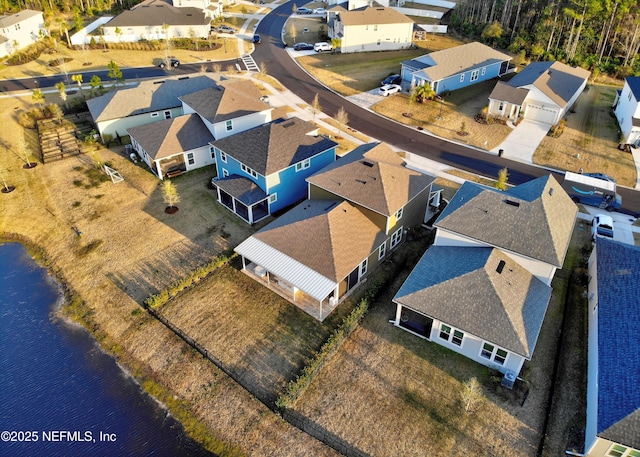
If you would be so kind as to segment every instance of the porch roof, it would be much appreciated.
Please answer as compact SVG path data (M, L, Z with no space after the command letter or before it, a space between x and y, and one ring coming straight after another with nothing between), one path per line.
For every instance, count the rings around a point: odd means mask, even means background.
M266 192L259 187L256 183L244 177L235 174L228 177L218 179L214 181L214 184L227 193L244 204L250 206L267 198Z
M337 287L337 283L329 279L300 262L292 258L275 248L253 236L252 235L234 249L237 253L249 259L253 262L265 268L272 273L300 289L306 294L319 301L324 299Z
M522 105L530 90L522 88L514 87L505 82L499 81L494 88L489 97L490 100L495 100L502 101L516 105Z

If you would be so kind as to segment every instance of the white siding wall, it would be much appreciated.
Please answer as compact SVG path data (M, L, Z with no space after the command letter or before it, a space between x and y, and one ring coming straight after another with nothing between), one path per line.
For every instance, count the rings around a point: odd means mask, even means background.
M210 165L214 164L215 160L212 156L209 145L199 148L195 149L184 152L184 160L186 167L186 171L190 171ZM193 153L194 157L194 164L190 165L188 159L189 153Z
M411 45L412 41L413 27L412 23L404 24L356 25L343 27L343 34L341 52L346 53L355 52L378 51L397 50L407 48Z
M632 118L635 117L640 118L640 105L639 101L635 99L627 82L625 80L625 84L621 92L618 105L615 110L615 114L623 136L624 138L624 143L633 144L637 142L640 138L640 128L634 128L633 125ZM631 100L628 99L631 94Z
M116 27L110 27L106 24L103 28L104 34L104 40L107 42L136 42L142 39L151 40L163 40L167 37L161 26L136 26L128 27L124 26L120 28L122 34L119 36L115 33ZM209 34L210 23L200 25L182 26L178 25L169 27L169 38L189 38L191 29L196 37L207 38Z
M108 134L114 137L116 132L121 136L129 135L127 134L126 129L143 125L145 125L165 119L164 111L171 111L171 117L173 118L182 115L182 107L178 107L167 110L162 110L151 113L147 113L116 119L97 122L98 132L102 135ZM157 112L157 116L152 115Z
M218 140L250 129L262 125L271 121L271 109L232 119L232 130L227 130L226 125L226 121L220 122L213 125L214 130L213 133L214 137Z
M594 249L588 262L590 279L588 287L588 352L587 395L587 417L585 435L585 450L589 450L597 438L597 421L598 383L597 379L598 373L598 320L597 305L598 301L597 294L598 290L597 285L597 256L596 249ZM590 454L588 455L602 455L604 454Z
M46 35L46 30L44 26L44 21L42 13L25 19L18 23L5 28L0 28L0 34L6 37L8 40L0 45L0 58L14 53L18 50L22 49L38 41L40 35ZM15 45L14 41L17 42L17 48Z

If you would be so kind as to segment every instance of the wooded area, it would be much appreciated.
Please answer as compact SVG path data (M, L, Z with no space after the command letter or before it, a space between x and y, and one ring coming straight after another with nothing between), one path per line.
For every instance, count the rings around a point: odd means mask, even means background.
M572 65L579 65L596 73L606 73L616 77L640 75L640 60L637 55L640 50L640 3L636 0L463 0L450 14L449 25L456 31L466 36L480 39L485 42L521 55L533 60L560 60Z

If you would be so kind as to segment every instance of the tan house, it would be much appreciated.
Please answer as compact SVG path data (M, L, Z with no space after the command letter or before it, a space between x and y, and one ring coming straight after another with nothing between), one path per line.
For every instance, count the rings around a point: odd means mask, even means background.
M348 10L341 6L336 6L329 11L328 34L330 38L336 38L341 40L340 52L345 53L376 51L386 51L406 49L411 46L413 33L413 20L391 8L379 6L367 6L356 9Z

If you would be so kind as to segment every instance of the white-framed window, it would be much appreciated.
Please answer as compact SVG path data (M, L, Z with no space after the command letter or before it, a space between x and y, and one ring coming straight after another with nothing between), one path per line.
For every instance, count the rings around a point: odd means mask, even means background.
M473 70L471 73L470 81L474 81L478 79L479 75L479 70Z
M366 259L361 263L360 268L360 277L364 276L366 274L368 267L368 259Z
M211 146L210 149L211 158L214 159L215 159L215 150L213 146Z
M631 101L632 97L632 93L630 89L628 97L628 101Z
M194 155L193 153L188 153L187 156L188 163L189 165L193 165L195 164L195 160Z
M152 113L149 115L153 118L154 117L158 117L159 115L159 113L155 112L156 113Z
M381 39L379 39L378 38L377 43L378 46L381 45Z
M275 203L277 200L277 193L274 193L269 196L269 203Z
M376 24L374 24L374 31L377 31L378 29L378 25Z
M385 257L386 253L386 240L385 242L381 244L378 250L378 260L379 260Z
M492 360L499 365L503 366L505 362L508 355L507 351L492 344L487 342L484 342L480 352L480 356L488 360Z
M606 456L611 457L640 457L640 452L630 448L617 444L613 444L609 449L606 454Z
M402 232L403 228L401 227L392 234L391 239L390 245L390 249L392 249L398 244L399 244L402 239Z
M446 341L448 341L458 346L461 346L464 338L464 334L462 331L455 329L450 326L445 324L441 324L439 335L440 338Z
M403 214L403 208L401 208L395 213L395 217L396 221L400 220L402 218Z
M460 76L460 81L461 83L464 82L465 78L465 76L466 75L462 74Z
M225 152L221 151L220 152L220 158L222 162L227 163L227 157Z
M227 131L229 131L233 130L233 121L231 120L227 120L225 124L226 130Z
M166 110L165 112L164 110L164 118L166 119L170 119L171 117L171 112L170 110Z
M255 178L259 177L258 176L257 172L252 169L244 164L241 164L241 170Z
M481 71L481 74L483 77L486 73L486 67L483 67Z
M500 112L502 112L504 108L504 103L501 101L499 104L499 108L498 108Z
M228 177L229 175L229 174L228 170L223 168L222 171L223 178L224 177Z
M310 166L310 159L306 159L302 161L295 164L295 170L296 172L309 168Z

